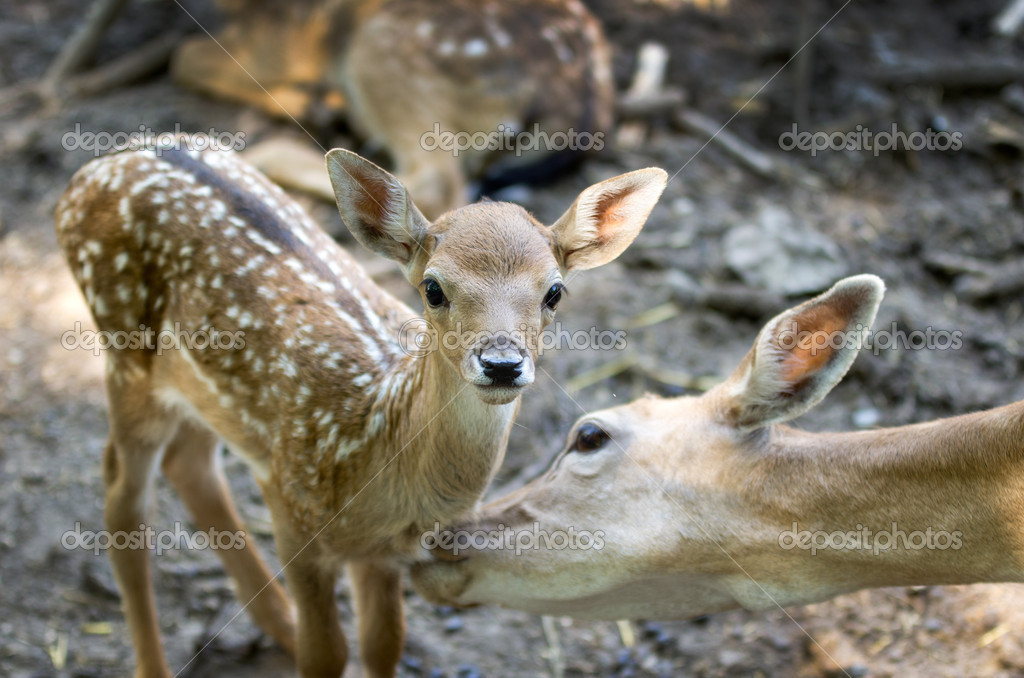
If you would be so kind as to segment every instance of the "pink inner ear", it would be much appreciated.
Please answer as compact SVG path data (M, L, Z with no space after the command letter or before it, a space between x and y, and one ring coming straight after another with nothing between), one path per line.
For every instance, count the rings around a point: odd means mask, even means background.
M619 192L602 196L595 207L595 214L598 220L598 236L602 242L608 239L613 232L617 229L626 218L628 193Z
M787 351L780 366L780 378L789 384L796 384L807 379L824 368L835 354L838 347L842 346L844 342L835 340L835 335L845 330L846 324L844 320L835 316L830 308L816 308L810 310L793 322L795 345L782 346Z
M364 220L375 226L384 222L389 215L390 188L387 183L374 173L360 171L361 168L354 168L349 170L357 184L353 200L353 204L358 213L363 216Z
M790 350L783 360L781 367L781 378L788 383L796 383L802 381L822 369L828 362L834 352L830 345L831 335L824 331L816 331L802 338L796 347Z

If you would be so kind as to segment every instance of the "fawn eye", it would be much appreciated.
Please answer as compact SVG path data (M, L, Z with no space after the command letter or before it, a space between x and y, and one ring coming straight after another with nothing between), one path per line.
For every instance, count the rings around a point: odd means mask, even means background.
M545 296L543 304L545 308L554 311L561 300L564 292L565 292L565 286L560 282L554 284L548 291Z
M593 423L585 423L578 429L572 449L577 452L591 452L600 449L604 444L610 440L610 435L597 425Z
M424 292L427 303L432 307L436 308L445 304L447 300L439 283L433 279L427 279L424 283Z

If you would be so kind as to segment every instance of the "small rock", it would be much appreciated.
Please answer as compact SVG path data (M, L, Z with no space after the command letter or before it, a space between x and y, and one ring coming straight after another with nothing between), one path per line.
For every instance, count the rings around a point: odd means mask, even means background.
M49 475L42 472L27 472L22 477L22 483L26 486L44 486L49 479Z
M779 651L788 651L792 646L792 642L788 636L781 633L775 633L770 638L770 642L773 648Z
M824 234L806 226L795 223L789 212L778 206L767 204L762 206L753 223L743 224L733 227L726 235L723 241L724 258L728 266L748 285L785 295L796 295L820 291L830 286L837 280L847 275L849 269L836 243Z
M492 193L489 197L495 200L516 203L516 204L529 203L533 196L533 192L528 185L520 184L515 184L500 189Z
M942 629L944 625L942 621L936 618L929 617L924 620L923 625L925 629L930 632L934 632L938 631Z
M422 673L422 662L418 657L407 655L403 655L401 662L404 667L411 672L418 674Z
M460 616L454 616L447 619L444 624L444 629L446 633L455 633L462 630L464 626L464 622Z
M456 678L482 678L482 674L476 666L471 664L463 664L458 667L456 673Z
M445 675L442 669L435 667L430 670L428 674L428 678L444 678Z
M661 624L654 622L643 622L642 627L644 637L653 638L657 637L663 630Z
M81 568L81 586L84 591L95 596L112 601L120 601L120 594L114 582L113 576L108 561L99 559L90 559L83 561Z
M1006 87L1001 91L1000 95L1003 101L1018 113L1024 113L1024 87L1019 84L1013 84Z
M855 427L864 429L873 427L877 425L881 418L881 414L878 409L871 407L866 407L854 411L852 415L852 422Z
M739 665L744 662L745 657L744 653L736 650L728 649L724 649L719 652L718 657L718 661L721 666L725 668L731 668Z
M674 644L675 639L673 635L663 630L662 632L658 633L655 639L655 642L659 649L663 650Z

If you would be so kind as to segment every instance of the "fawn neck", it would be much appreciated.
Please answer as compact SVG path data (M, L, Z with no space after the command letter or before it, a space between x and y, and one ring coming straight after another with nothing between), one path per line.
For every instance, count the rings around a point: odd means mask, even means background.
M394 455L390 475L392 482L407 484L404 492L393 496L416 497L420 504L414 512L423 525L413 525L417 530L435 521L445 522L472 508L496 468L501 464L511 424L518 410L520 399L503 405L492 405L483 402L461 378L457 370L437 350L419 358L409 358L383 377L380 397L370 417L382 416L387 428L379 439L379 448Z

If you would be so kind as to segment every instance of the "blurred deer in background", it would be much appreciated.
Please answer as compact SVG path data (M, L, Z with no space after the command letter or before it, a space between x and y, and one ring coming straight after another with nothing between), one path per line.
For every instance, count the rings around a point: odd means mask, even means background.
M821 601L840 594L871 587L1024 581L1024 402L982 412L910 426L849 433L807 433L781 424L811 409L841 380L855 358L882 298L883 283L875 276L859 276L840 281L830 291L769 321L733 375L703 396L668 399L647 397L627 405L584 415L569 435L567 447L546 474L517 491L484 507L478 520L453 530L479 530L516 533L602 531L600 548L560 548L464 550L461 560L436 550L439 559L415 566L413 581L421 595L441 604L491 604L543 614L602 619L683 619L739 607L754 611Z
M609 51L599 24L579 0L308 0L286 4L257 0L220 0L229 22L215 42L204 36L184 44L173 59L172 72L178 83L204 92L249 103L271 114L305 121L346 113L349 123L368 140L385 148L393 160L397 175L429 218L468 202L468 177L478 177L501 161L550 158L560 150L540 135L521 137L531 144L523 149L503 134L570 132L581 134L577 146L584 151L595 145L593 133L606 132L611 124L614 92ZM477 136L462 153L437 147L438 133L463 133L462 144ZM287 159L270 159L266 170L276 176L288 175ZM322 194L330 191L321 184L303 187ZM510 145L515 153L501 153Z
M111 155L91 162L76 173L56 210L58 240L101 332L136 333L144 328L161 333L160 349L148 346L106 352L110 437L104 456L106 529L130 533L148 523L154 477L161 468L201 529L236 534L242 529L219 463L218 440L249 462L272 515L275 540L298 617L247 535L244 548L217 550L255 622L295 655L302 676L340 676L347 661L346 642L337 618L334 581L341 566L347 564L359 618L359 640L366 676L392 676L402 651L404 632L399 562L413 555L421 533L437 521L455 521L475 505L501 461L523 389L533 381L538 333L553 320L568 271L593 268L616 258L635 238L665 186L666 174L658 169L639 170L593 185L549 228L518 206L496 202L469 205L428 222L395 177L355 154L338 149L326 161L343 221L362 245L397 262L423 297L425 320L384 291L278 187L229 152L162 148ZM114 549L110 555L136 652L137 676L169 676L160 641L147 549ZM436 335L426 347L408 336L428 323Z

